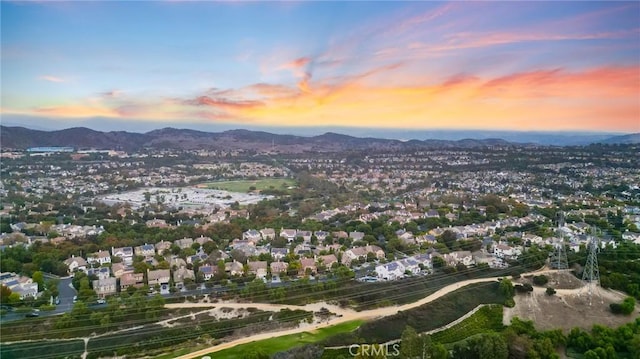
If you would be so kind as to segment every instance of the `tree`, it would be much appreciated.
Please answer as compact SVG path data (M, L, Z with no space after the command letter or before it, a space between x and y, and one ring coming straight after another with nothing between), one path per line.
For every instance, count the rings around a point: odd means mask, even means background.
M511 280L507 278L503 278L500 283L499 288L501 292L505 297L509 299L513 298L515 291L513 284Z
M546 294L550 296L554 295L556 292L556 290L554 288L550 287L549 286L546 290Z
M548 277L544 275L533 276L533 282L534 284L539 286L543 286L548 283Z
M3 284L2 283L0 290L0 303L7 303L12 292L10 288Z
M41 291L45 289L44 280L44 276L42 272L40 271L35 271L32 276L32 280L38 284L38 290Z
M439 256L435 256L432 261L433 263L433 267L436 268L443 268L446 264L443 258Z
M504 337L499 334L495 333L490 333L482 336L476 347L479 359L507 359L509 355L508 347Z
M443 344L439 343L435 343L431 348L431 359L447 359L450 357L449 352Z
M402 333L401 338L401 342L400 353L403 358L413 358L418 357L422 355L423 351L421 340L414 328L407 326Z

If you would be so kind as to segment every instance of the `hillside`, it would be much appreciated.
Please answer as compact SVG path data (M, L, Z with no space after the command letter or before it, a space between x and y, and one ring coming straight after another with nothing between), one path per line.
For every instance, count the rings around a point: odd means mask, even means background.
M67 146L79 149L101 149L136 150L143 148L166 149L177 149L240 150L270 151L284 153L319 152L330 152L356 150L392 150L434 148L476 148L494 146L524 146L520 144L515 144L499 139L465 139L456 141L440 140L417 140L405 141L375 138L362 138L329 132L321 135L309 137L292 135L285 135L239 129L220 132L206 132L186 129L164 128L141 134L122 131L101 132L82 127L78 127L55 131L47 131L33 130L22 127L0 126L0 137L2 148L23 149L40 146Z

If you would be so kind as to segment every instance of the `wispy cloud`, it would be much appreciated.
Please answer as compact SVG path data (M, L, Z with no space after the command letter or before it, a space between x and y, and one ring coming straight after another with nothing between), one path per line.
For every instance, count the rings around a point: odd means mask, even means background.
M44 75L37 78L40 80L51 82L60 83L67 81L66 80L60 77L49 75Z

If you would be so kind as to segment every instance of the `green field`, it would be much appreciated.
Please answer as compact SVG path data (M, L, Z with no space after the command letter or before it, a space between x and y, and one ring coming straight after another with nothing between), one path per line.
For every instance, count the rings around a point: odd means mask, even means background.
M243 193L252 191L254 186L256 191L261 191L270 189L286 191L289 187L297 185L293 179L285 178L263 178L265 179L249 180L225 181L210 182L200 185L210 189L218 189L233 192L239 192Z
M267 354L272 355L278 352L285 351L298 346L315 343L323 340L331 336L351 332L360 326L364 322L360 320L356 320L316 330L312 332L306 332L268 339L237 346L232 348L209 354L210 358L226 358L224 359L242 358L245 353L258 350Z

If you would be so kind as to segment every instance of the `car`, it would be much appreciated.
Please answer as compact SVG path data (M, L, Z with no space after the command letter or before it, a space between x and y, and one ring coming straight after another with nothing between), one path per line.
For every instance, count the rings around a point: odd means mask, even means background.
M78 299L77 300L77 296L74 296L73 299L73 303L76 303Z
M106 302L106 300L104 299L98 299L97 302L97 304L105 304Z
M32 313L28 313L24 316L27 318L35 317L39 317L39 313L35 312L30 312Z
M60 299L58 298L56 298L55 303L57 305L61 304L60 303Z

